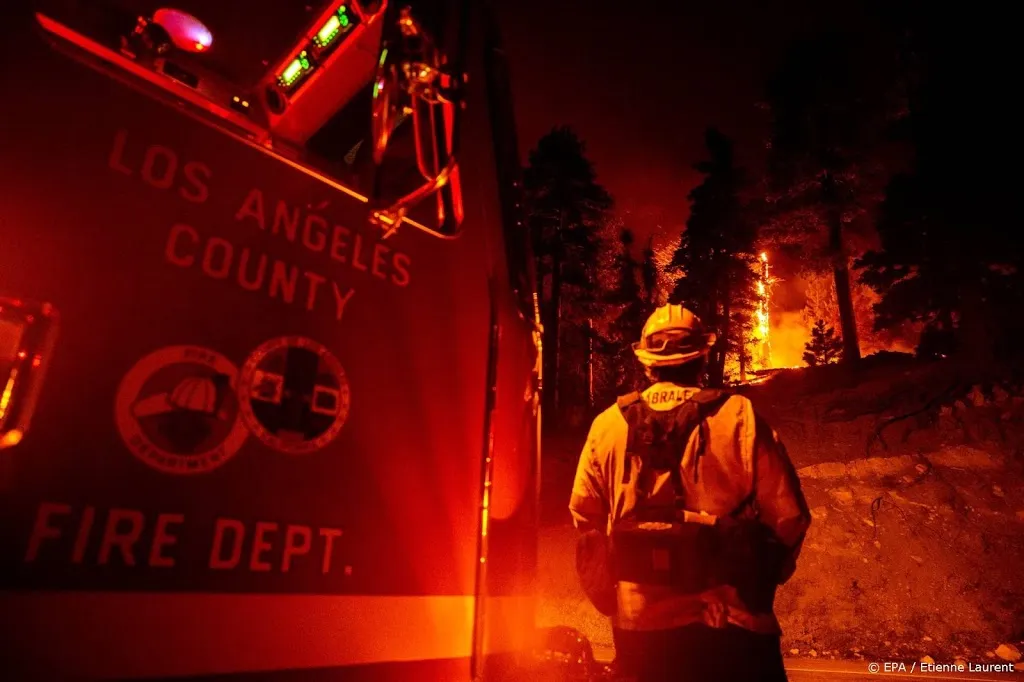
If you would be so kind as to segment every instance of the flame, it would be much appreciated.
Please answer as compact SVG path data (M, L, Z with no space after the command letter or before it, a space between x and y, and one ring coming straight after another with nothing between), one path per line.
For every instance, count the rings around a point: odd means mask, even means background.
M761 252L759 257L760 261L759 276L757 283L758 304L754 314L755 320L755 336L759 342L753 358L756 364L762 369L767 369L771 367L770 311L770 288L774 280L770 277L767 252Z

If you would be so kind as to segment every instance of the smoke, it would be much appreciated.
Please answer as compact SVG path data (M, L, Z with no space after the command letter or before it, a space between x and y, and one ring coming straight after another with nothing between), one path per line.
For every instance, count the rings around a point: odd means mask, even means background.
M860 282L858 274L854 271L851 286L851 295L856 322L858 338L862 357L883 351L904 352L914 352L919 338L921 325L908 322L894 329L876 330L874 326L875 319L874 306L881 300L879 294L866 285ZM796 283L804 293L806 304L803 312L804 324L809 330L819 318L832 328L841 336L841 322L832 272L820 272L805 272L796 278Z
M679 238L666 239L660 229L654 244L654 259L658 274L658 292L657 301L658 305L666 304L678 281L683 276L677 271L672 271L669 267L673 259L675 252L679 245Z
M804 311L781 312L772 315L771 337L771 365L776 368L789 367L801 367L806 364L802 358L806 345L810 339L810 331Z

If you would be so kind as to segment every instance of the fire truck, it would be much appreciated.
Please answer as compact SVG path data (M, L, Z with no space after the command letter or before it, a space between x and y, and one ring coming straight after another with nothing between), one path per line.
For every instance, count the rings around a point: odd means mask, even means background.
M145 0L56 0L21 8L3 24L5 106L0 134L0 634L0 666L6 680L224 679L281 680L382 680L541 679L545 660L586 658L586 644L564 630L562 649L545 648L534 622L538 527L540 338L528 239L520 215L517 147L506 63L491 8L471 0L182 1L170 8Z

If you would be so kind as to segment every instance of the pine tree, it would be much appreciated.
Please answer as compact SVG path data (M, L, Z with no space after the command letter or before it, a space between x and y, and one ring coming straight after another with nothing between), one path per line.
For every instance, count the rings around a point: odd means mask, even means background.
M842 339L836 338L834 328L826 326L824 320L818 319L811 331L811 340L806 344L803 359L809 366L813 367L830 364L839 360L843 351Z
M678 268L673 268L672 264L677 248L678 236L682 231L681 226L677 231L659 230L659 235L663 238L660 245L653 248L652 260L657 273L657 305L664 305L669 299L682 275Z
M708 129L705 138L710 158L695 167L706 176L704 182L690 193L691 213L670 267L682 273L670 297L672 303L681 303L695 312L707 328L718 334L719 342L711 354L708 371L710 385L720 385L724 378L726 355L743 345L733 328L734 312L750 307L754 297L755 275L753 268L756 225L741 200L741 192L745 186L745 173L735 166L732 141L716 129Z
M754 335L755 320L752 309L748 310L733 310L734 345L731 351L735 360L735 374L725 374L724 378L731 381L745 382L753 360L752 345L758 341Z
M653 242L653 236L651 236L643 252L641 264L641 277L643 285L643 298L648 312L652 312L658 305L661 294L659 283L659 271L656 253Z
M882 42L859 39L849 32L829 31L792 43L767 87L767 107L771 115L767 181L767 233L777 240L798 244L810 270L831 270L841 325L845 361L854 362L860 357L856 311L852 294L848 252L852 228L865 229L869 221L863 219L880 199L884 178L873 152L884 127L892 90L889 63L891 52Z
M603 341L614 371L613 382L616 393L621 394L636 388L641 378L640 369L632 351L632 344L639 340L645 322L650 310L644 290L649 283L645 282L643 288L640 281L643 277L642 266L636 262L632 254L634 236L630 229L624 227L619 236L619 247L615 259L615 268L618 274L615 286L608 294L607 301L615 312Z
M587 159L583 142L568 127L557 127L543 137L529 156L529 163L523 174L527 219L532 235L537 266L544 337L545 412L552 418L546 423L558 423L560 404L586 405L590 355L589 321L597 277L595 270L599 245L598 232L606 220L613 201L607 191L598 183L592 163Z
M890 329L908 320L926 322L929 337L956 337L956 352L973 370L1020 353L1024 296L1024 243L1013 226L1021 223L1018 174L1007 171L1007 160L1017 158L1022 148L1013 90L1005 85L1013 80L1014 42L1004 35L975 44L970 51L948 40L948 35L1015 30L990 24L971 26L969 16L944 9L926 17L907 14L900 32L905 37L907 105L901 128L913 152L911 167L888 182L878 224L881 248L865 255L860 264L866 268L863 280L879 293L876 326Z

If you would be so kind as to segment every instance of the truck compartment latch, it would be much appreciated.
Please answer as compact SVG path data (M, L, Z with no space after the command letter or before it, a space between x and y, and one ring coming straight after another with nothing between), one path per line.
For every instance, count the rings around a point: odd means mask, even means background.
M58 314L50 303L31 303L12 298L0 298L0 450L10 448L21 442L28 430L38 399L57 335Z

